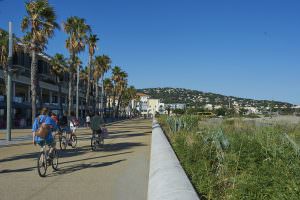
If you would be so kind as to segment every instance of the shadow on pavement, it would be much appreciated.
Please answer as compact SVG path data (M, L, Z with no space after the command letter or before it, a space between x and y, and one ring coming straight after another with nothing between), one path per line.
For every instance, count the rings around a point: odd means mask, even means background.
M125 142L123 143L108 144L104 144L104 148L101 150L107 152L113 151L111 152L116 151L120 151L133 148L133 147L144 146L148 146L142 143L136 142Z
M34 170L36 167L29 167L27 168L13 169L8 169L0 170L0 174L11 173L26 172Z
M87 148L79 147L81 148L69 149L63 150L59 150L59 148L58 147L60 157L65 158L63 157L68 157L81 155L85 153L90 151L90 148L86 147ZM40 152L33 152L24 154L20 155L17 155L10 157L5 158L0 160L0 164L2 162L16 161L17 159L18 161L24 159L34 159L38 157Z
M110 135L109 134L108 139L125 138L136 137L141 136L145 136L150 134L152 132L145 132L143 133L135 133L129 134L115 135Z
M121 162L125 161L127 159L123 159L119 160L113 161L112 162L94 163L84 164L86 163L73 165L66 167L64 167L60 169L56 173L50 174L49 173L48 177L56 176L64 174L68 174L81 170L91 168L95 168L108 166Z
M79 165L83 168L93 167L97 167L98 166L93 163L89 164L79 164L66 167L60 168L58 174L61 174L65 170L70 173L69 171L78 171ZM132 151L128 152L118 153L107 155L101 156L89 158L83 159L73 160L71 161L59 162L59 165L64 164L84 161L91 160L99 158L103 158L113 156L119 155L132 153ZM35 167L26 167L28 168L12 169L8 169L0 170L0 174L11 173L15 173L32 171L37 168ZM106 162L105 163L101 163L101 166L107 166L110 164ZM70 169L74 167L75 165L75 169L73 170ZM117 162L120 162L125 160L121 160ZM115 163L110 162L113 164ZM100 167L99 165L98 167Z
M33 153L28 153L20 155L18 155L6 158L0 160L0 163L3 162L13 161L17 160L26 159L30 159L37 158L39 154L39 152L31 152Z
M94 157L82 159L67 161L63 162L59 162L59 164L64 164L76 162L91 160L95 159L108 157L113 156L125 154L129 154L133 152L134 151L127 151L129 152L118 153L112 154L101 156Z

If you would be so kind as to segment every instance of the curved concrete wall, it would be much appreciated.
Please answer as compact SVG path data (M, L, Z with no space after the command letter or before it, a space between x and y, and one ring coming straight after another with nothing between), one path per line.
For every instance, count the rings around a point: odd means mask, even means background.
M153 123L151 153L150 168L148 190L148 200L176 200L174 199L183 200L198 200L199 198L188 178L180 164L172 148L162 130L158 123L155 120Z

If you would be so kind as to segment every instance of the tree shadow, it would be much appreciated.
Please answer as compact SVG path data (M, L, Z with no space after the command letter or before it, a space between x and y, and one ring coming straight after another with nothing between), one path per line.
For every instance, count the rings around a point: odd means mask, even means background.
M28 141L29 140L22 142L17 141L19 142L14 143L10 144L12 143L6 143L0 144L0 148L5 148L19 146L32 145L32 140Z
M122 143L108 144L104 144L104 148L101 149L101 151L109 152L120 151L133 148L133 147L144 146L148 146L142 143L136 142L124 142Z
M90 148L86 147L81 147L73 149L60 150L58 146L56 147L59 153L60 157L64 158L65 157L77 156L80 155L85 154L85 153L90 151ZM20 160L25 159L33 159L38 157L40 153L41 152L32 152L30 153L23 154L21 155L17 155L10 157L5 158L0 160L0 163L5 162Z
M118 155L129 154L133 152L134 151L127 151L129 152L125 152L112 154L107 155L99 156L88 158L81 159L68 161L63 162L59 162L59 164L65 164L69 163L78 162L90 160L101 158L109 157Z
M90 147L89 149L88 146L73 148L69 146L69 149L61 150L59 150L59 156L62 158L76 156L82 155L90 151Z
M5 169L0 171L0 174L11 173L13 173L26 172L34 170L36 167L30 167L26 168L14 169Z
M60 169L55 173L50 174L46 177L51 177L60 175L64 174L68 174L85 169L92 168L104 167L108 166L125 161L127 159L122 159L120 160L113 161L111 162L94 163L84 164L86 163L72 165L67 167L64 167Z
M0 163L5 162L13 161L17 160L26 159L30 159L37 158L39 154L39 152L31 152L33 153L28 153L20 155L16 155L11 157L8 157L0 160Z
M151 132L146 132L142 133L135 133L129 134L115 135L109 135L107 139L112 139L121 138L125 138L136 137L149 135Z
M121 126L115 126L111 128L116 129L122 129L126 130L130 129L134 131L135 130L151 130L151 125L147 126L135 126L137 125L132 126L128 127L130 126L125 126L119 125Z
M59 165L64 164L72 163L76 162L80 162L84 161L91 160L99 158L103 158L113 156L119 155L132 153L132 151L128 152L118 153L107 155L94 157L90 158L74 160L62 162L59 162ZM32 171L37 168L35 165L34 167L30 167L17 169L5 169L0 171L0 174L11 173L16 173ZM62 170L67 169L67 171L71 171L72 170L68 168L71 168L73 166L78 167L78 165L73 165L71 166L70 166L62 168ZM86 166L93 165L92 167L94 167L94 166L92 162L91 164L83 164ZM103 166L107 166L109 163L103 163L102 162ZM51 168L49 165L49 169ZM84 165L80 166L83 167L83 166ZM60 169L59 171L61 171Z

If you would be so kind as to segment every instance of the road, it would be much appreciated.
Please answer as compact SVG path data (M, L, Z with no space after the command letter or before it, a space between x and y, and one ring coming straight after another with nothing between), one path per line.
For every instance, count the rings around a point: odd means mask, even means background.
M80 129L77 134L78 136L78 147L74 149L69 148L65 151L60 153L59 166L59 171L55 172L49 167L47 173L47 177L43 178L39 177L36 167L39 147L28 143L28 141L7 146L0 146L0 200L13 200L56 199L76 199L131 200L142 200L147 198L147 194L149 167L151 136L151 120L130 120L116 123L107 127L110 133L109 138L105 140L105 148L92 152L90 146L90 130L86 129Z

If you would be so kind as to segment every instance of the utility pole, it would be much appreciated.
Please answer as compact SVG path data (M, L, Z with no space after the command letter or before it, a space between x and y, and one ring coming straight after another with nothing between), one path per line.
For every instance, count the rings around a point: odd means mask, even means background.
M12 48L13 44L12 35L12 22L9 22L9 46L8 63L8 67L7 92L7 126L6 124L7 133L6 137L7 141L11 141L11 113L12 93L12 75L11 77L12 69Z
M76 117L78 120L79 116L79 65L77 65L77 81L76 86L77 84L76 95Z

